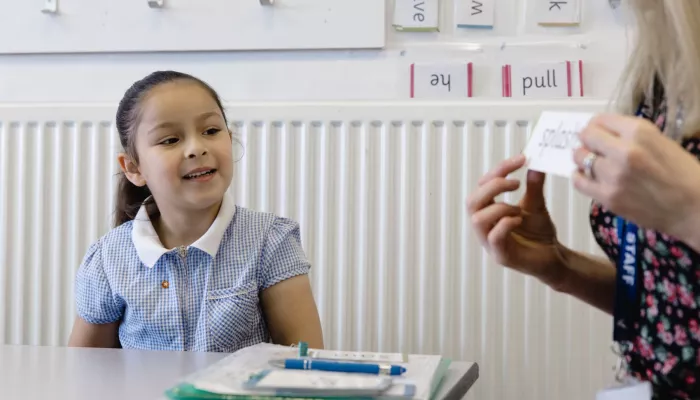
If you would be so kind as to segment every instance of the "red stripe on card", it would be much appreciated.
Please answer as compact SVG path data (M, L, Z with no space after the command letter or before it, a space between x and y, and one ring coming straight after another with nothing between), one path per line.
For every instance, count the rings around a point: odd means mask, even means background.
M512 66L507 64L506 69L506 77L507 87L506 85L507 91L507 97L512 97Z
M583 97L584 95L583 73L583 61L581 60L579 60L579 78L580 92L580 96Z
M472 97L472 93L473 67L471 62L467 64L467 76L468 80L467 85L467 94L470 99Z
M414 99L414 64L411 64L410 67L410 97Z
M566 62L567 66L567 78L568 96L571 97L572 95L572 79L571 66L571 62L569 61Z
M502 66L502 97L506 97L506 89L505 78L506 74L505 71L506 65Z

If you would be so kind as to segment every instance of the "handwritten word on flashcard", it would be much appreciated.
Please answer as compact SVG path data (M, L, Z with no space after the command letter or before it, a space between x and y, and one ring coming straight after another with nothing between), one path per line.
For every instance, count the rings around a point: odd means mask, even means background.
M537 8L538 24L542 26L575 26L580 24L581 16L580 0L537 0Z
M583 97L584 93L583 76L583 65L582 61L575 62L567 61L558 63L523 64L513 65L505 65L502 70L503 86L503 97L528 98L540 98Z
M492 29L494 25L496 2L496 0L455 0L455 21L458 28L471 28Z
M439 0L395 0L394 15L393 25L397 31L439 31Z
M417 63L411 65L410 74L410 98L433 98L431 99L443 98L450 99L472 97L472 90L473 70L472 63Z
M529 139L524 151L527 161L528 168L534 170L550 174L566 177L571 177L577 168L573 160L573 151L581 145L578 136L592 118L593 114L576 112L554 112L548 111L542 113Z

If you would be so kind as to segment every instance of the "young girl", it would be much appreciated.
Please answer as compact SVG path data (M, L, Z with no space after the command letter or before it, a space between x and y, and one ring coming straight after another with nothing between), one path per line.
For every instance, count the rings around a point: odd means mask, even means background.
M117 157L122 170L118 189L115 228L90 246L77 274L75 290L78 313L68 346L137 348L141 349L230 352L265 341L288 345L302 341L315 348L323 348L321 327L307 274L310 266L301 247L298 224L290 220L237 207L227 193L233 174L232 138L221 102L215 91L199 79L182 73L167 71L154 73L135 83L125 94L118 108L116 121L120 140L125 152Z

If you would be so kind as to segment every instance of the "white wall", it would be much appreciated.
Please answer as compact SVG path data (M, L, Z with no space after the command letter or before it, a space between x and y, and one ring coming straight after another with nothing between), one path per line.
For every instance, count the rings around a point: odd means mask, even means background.
M408 65L414 61L458 59L474 61L475 65L474 100L500 97L500 65L506 63L573 60L582 59L585 64L586 95L592 97L607 97L615 83L625 54L625 33L609 8L607 0L583 0L582 26L575 28L539 28L529 16L535 0L500 0L494 31L456 30L452 28L452 0L442 0L441 33L406 33L394 32L389 20L387 26L389 46L384 51L331 51L162 54L117 54L0 56L0 102L96 102L115 103L132 82L157 69L175 69L191 73L210 82L226 101L404 100L408 98ZM475 45L482 46L482 51L473 51ZM386 2L388 10L393 8L391 0Z

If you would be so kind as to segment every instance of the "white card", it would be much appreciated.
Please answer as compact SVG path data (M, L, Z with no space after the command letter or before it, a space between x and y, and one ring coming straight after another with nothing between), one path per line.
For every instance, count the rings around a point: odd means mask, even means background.
M496 0L455 0L455 19L456 25L460 28L477 28L488 29L493 28L494 24L496 4Z
M650 400L652 397L652 391L651 384L647 382L632 381L619 386L606 389L598 392L596 396L596 400Z
M439 0L395 0L393 24L395 29L405 31L437 31L439 26Z
M538 24L543 26L554 25L578 25L581 19L580 14L580 4L579 0L535 0L539 2L537 10Z
M577 168L573 160L573 151L581 145L577 135L584 129L594 114L577 112L554 112L548 111L542 113L529 139L524 151L529 169L564 177L571 177Z
M446 99L450 99L471 97L472 85L472 63L437 63L417 63L411 65L410 90L410 97L415 98Z
M510 65L510 74L507 78L510 82L510 97L519 98L548 98L571 97L573 90L573 80L571 77L571 64L567 62L560 62L556 63L522 64Z

